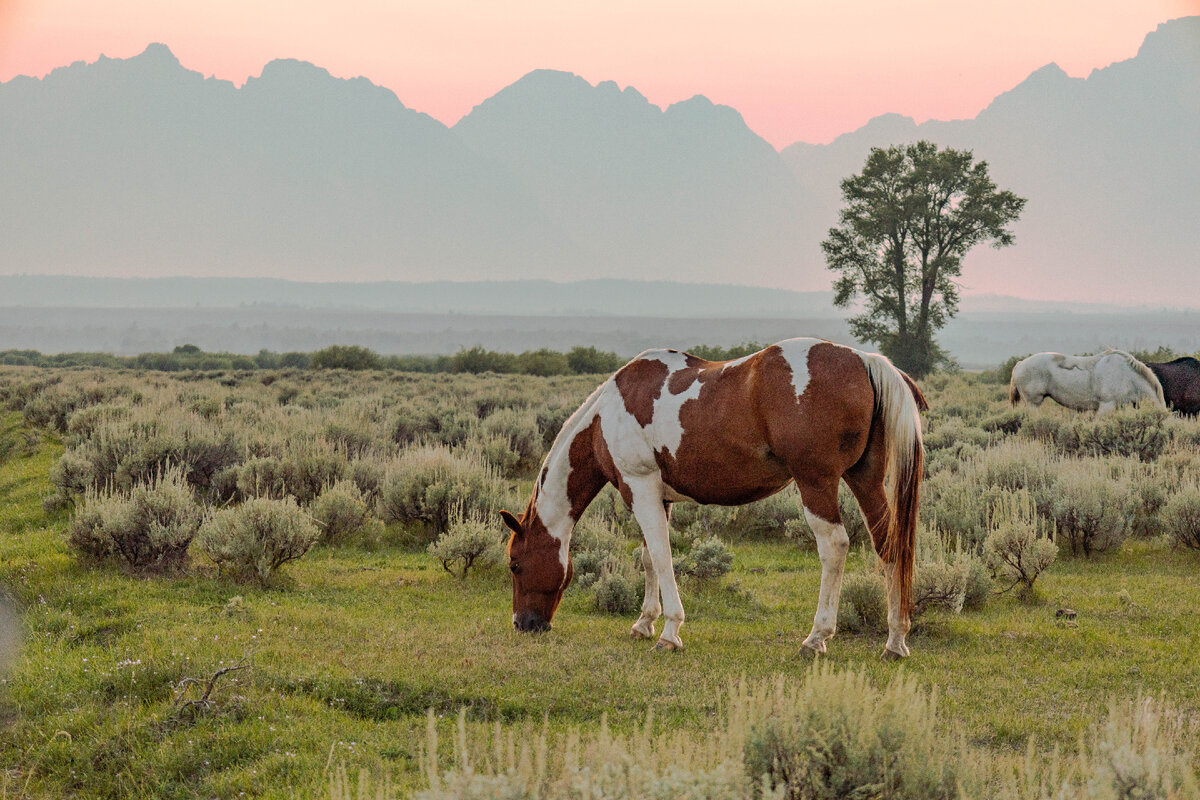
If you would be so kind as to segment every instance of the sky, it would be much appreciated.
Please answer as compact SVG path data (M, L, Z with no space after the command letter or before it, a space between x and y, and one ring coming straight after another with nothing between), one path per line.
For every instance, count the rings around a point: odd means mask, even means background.
M185 67L241 84L276 57L308 60L339 77L363 76L394 91L404 104L450 125L492 94L535 68L561 69L579 74L593 84L607 79L635 87L652 102L664 106L699 94L739 110L751 128L779 149L797 141L825 143L883 113L900 113L921 120L971 117L1037 68L1053 61L1076 78L1135 54L1145 35L1166 20L1200 13L1200 0L1007 0L987 3L958 0L509 0L347 0L340 2L224 0L0 0L0 82L18 75L41 76L73 61L133 57L153 41L167 44Z

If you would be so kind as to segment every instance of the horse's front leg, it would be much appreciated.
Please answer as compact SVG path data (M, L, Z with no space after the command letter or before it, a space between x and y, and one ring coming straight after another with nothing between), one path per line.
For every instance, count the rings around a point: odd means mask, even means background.
M826 652L826 641L836 633L837 613L845 562L849 548L849 537L841 521L831 522L814 513L806 506L804 510L806 519L815 537L822 569L818 603L811 632L802 645L820 655Z
M655 636L654 623L662 613L658 579L644 538L640 561L645 573L645 588L644 599L639 619L632 625L631 634L634 638L651 639Z
M656 474L643 479L627 480L632 496L632 511L642 531L645 547L657 584L653 593L649 577L640 625L650 612L654 612L651 622L657 617L653 595L661 593L663 614L666 620L662 634L655 646L656 649L677 650L684 648L679 632L684 620L684 613L675 578L670 547L668 516L664 505L662 483ZM647 625L648 630L652 631L652 625Z

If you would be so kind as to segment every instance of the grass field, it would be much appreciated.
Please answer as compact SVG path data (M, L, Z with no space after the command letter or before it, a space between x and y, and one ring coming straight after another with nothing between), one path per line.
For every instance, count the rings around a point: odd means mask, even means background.
M452 578L420 547L401 547L402 535L367 546L317 547L267 589L225 579L200 558L184 575L137 577L117 567L85 567L66 549L66 511L45 512L41 501L54 492L48 474L65 447L55 432L33 431L19 412L0 419L0 584L21 610L24 646L0 687L0 797L318 797L326 794L330 774L341 765L389 776L400 795L422 785L416 758L431 707L448 733L458 710L466 707L470 724L546 721L552 732L595 725L604 713L615 730L633 729L652 711L658 728L706 731L731 680L803 675L813 663L800 650L815 608L820 569L815 554L785 540L735 542L734 571L719 582L684 581L686 651L669 655L627 636L632 617L597 613L584 592L569 592L549 634L533 636L512 631L510 583L503 569ZM1185 744L1200 750L1200 554L1148 536L1091 559L1060 558L1039 581L1035 600L1000 595L971 613L929 612L909 639L914 656L899 666L878 660L883 635L838 633L823 661L864 671L880 687L899 672L935 691L944 717L972 745L997 754L1070 748L1108 713L1109 703L1160 695L1185 717ZM205 705L185 703L201 696L205 680L222 668L245 665L218 678ZM1078 611L1074 624L1055 619L1060 606ZM183 678L202 680L177 699ZM848 569L859 569L866 554L855 550Z

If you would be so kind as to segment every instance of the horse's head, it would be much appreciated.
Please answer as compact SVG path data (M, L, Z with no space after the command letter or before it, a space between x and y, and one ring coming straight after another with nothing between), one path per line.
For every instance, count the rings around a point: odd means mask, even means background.
M568 555L565 565L561 559L561 542L549 533L532 505L518 518L506 511L500 511L502 519L511 532L508 547L509 564L513 585L513 624L519 631L536 632L549 630L553 616L564 592L572 577L572 566Z

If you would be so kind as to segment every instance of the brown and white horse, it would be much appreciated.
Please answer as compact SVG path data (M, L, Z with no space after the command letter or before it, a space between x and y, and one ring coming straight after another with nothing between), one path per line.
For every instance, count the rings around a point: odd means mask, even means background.
M915 384L886 358L816 339L790 339L731 362L710 362L676 350L649 350L636 357L596 389L564 425L545 460L526 510L519 516L500 512L511 532L508 547L513 584L513 623L521 631L547 630L573 573L569 549L573 527L602 487L612 483L631 508L644 536L645 595L640 617L631 629L636 638L653 638L655 620L665 612L666 622L657 648L680 649L684 614L673 570L668 531L670 503L683 500L735 506L770 496L794 480L800 490L805 516L815 536L823 570L814 625L803 646L822 654L835 629L842 576L849 540L838 510L838 482L844 478L860 505L888 578L889 632L884 657L905 657L923 452L919 412L928 406Z

